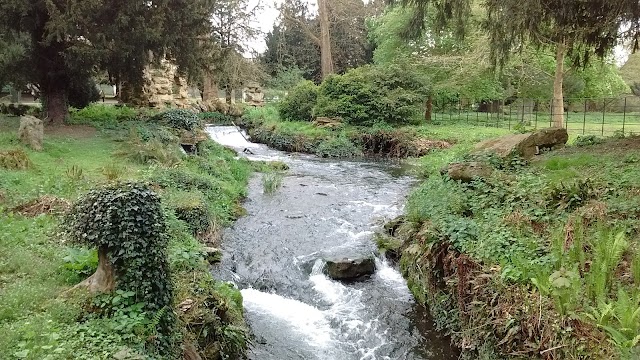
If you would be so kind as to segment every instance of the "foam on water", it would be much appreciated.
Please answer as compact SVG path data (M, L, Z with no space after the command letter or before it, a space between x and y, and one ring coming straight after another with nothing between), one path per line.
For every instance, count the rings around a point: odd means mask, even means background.
M247 141L245 134L240 132L240 130L234 126L206 126L206 131L213 140L222 145L229 146L235 148L257 148L261 145Z
M332 328L324 313L318 309L312 306L296 300L287 298L276 294L262 292L254 289L243 289L241 292L243 296L243 304L247 311L267 314L278 320L284 321L293 329L306 338L309 345L320 347L327 347L331 342L331 338Z

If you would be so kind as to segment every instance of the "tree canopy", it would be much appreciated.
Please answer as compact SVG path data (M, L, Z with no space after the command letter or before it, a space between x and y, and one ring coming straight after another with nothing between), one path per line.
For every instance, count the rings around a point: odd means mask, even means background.
M555 50L554 93L554 124L561 127L563 121L563 79L565 71L565 59L568 57L574 65L585 65L593 55L603 58L607 57L620 40L631 41L634 49L638 49L638 39L640 35L640 9L637 0L534 0L530 1L512 0L486 0L479 5L483 11L482 28L487 33L492 66L503 68L517 51L530 46L540 49L551 49ZM405 38L415 38L420 36L425 28L431 11L435 30L442 30L449 26L460 39L468 34L470 15L478 3L473 0L400 0L402 4L412 7L415 11L403 31Z
M8 44L0 52L0 80L20 86L30 83L38 86L43 96L43 111L49 122L62 123L68 114L68 95L74 83L81 83L98 71L106 71L114 82L123 82L135 87L141 87L144 66L165 56L176 62L181 73L193 76L197 71L204 52L200 50L209 44L201 41L201 35L210 33L209 13L204 0L186 0L178 2L169 0L158 0L143 2L60 0L38 0L32 1L8 0L0 3L0 43Z
M322 42L321 20L318 14L311 13L308 8L308 4L298 0L286 0L280 8L280 18L271 31L265 37L267 49L260 59L272 77L291 68L301 69L306 79L318 81L322 78ZM376 13L379 7L376 3L366 4L360 0L333 0L326 4L328 8L329 43L332 68L332 72L343 73L348 70L371 62L372 50L367 34L366 19Z

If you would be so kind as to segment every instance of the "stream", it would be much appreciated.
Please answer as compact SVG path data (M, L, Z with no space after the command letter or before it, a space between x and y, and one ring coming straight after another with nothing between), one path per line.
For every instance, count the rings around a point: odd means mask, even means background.
M223 232L223 261L214 271L217 278L235 283L242 292L246 319L254 339L248 357L257 360L319 359L323 360L424 359L457 359L457 352L449 346L449 341L436 332L426 310L415 302L398 270L381 258L376 259L376 273L364 281L348 283L334 281L322 273L325 257L363 257L377 252L373 235L385 222L402 213L404 200L416 179L403 174L401 166L384 162L329 160L307 155L280 152L259 144L249 143L237 128L229 126L207 127L212 140L232 148L252 160L281 161L289 165L281 186L273 195L264 194L260 173L250 180L248 197L243 205L248 213Z

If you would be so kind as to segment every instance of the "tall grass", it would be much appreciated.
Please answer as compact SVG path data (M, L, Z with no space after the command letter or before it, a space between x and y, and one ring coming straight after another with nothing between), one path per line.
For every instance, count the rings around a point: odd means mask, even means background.
M262 180L263 192L265 194L271 195L275 193L282 185L284 175L280 172L273 171L267 172L263 174L261 180Z

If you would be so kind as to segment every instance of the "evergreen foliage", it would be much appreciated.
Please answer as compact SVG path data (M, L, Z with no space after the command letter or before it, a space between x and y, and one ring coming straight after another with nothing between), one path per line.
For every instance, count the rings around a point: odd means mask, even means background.
M197 72L204 48L211 43L198 40L199 36L208 31L209 20L205 0L191 0L179 2L164 0L149 2L131 2L111 1L99 2L75 0L65 2L40 0L30 1L11 0L0 3L0 46L0 66L0 80L14 85L19 88L29 83L38 87L43 96L44 112L50 121L59 123L66 119L68 102L72 100L77 105L85 103L73 91L81 92L90 77L97 71L106 71L114 83L125 83L140 90L142 83L143 68L153 61L159 61L162 55L176 61L181 73L193 74Z
M294 87L288 94L278 105L278 111L282 119L286 121L311 121L313 118L313 107L315 106L318 95L319 88L312 81L305 81Z
M336 117L351 125L368 126L378 123L385 123L397 125L411 123L419 113L429 91L428 84L420 75L398 66L379 67L375 66L365 66L349 71L343 75L334 75L328 78L321 84L316 105L313 111L315 116Z

